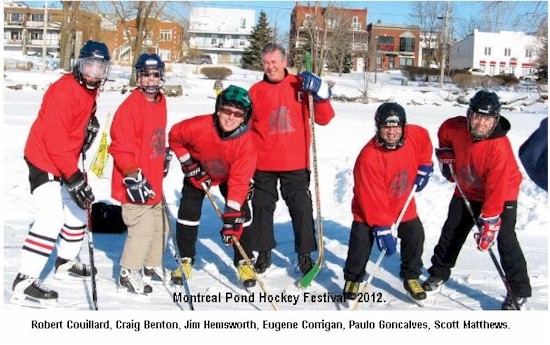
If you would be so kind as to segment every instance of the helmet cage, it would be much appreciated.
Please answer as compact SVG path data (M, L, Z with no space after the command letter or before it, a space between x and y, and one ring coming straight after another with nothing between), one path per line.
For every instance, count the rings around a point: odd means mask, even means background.
M493 133L499 121L500 115L499 113L494 113L481 109L479 109L476 111L470 108L467 111L467 124L468 130L471 136L473 141L480 141L489 138ZM493 117L495 120L491 128L485 133L481 134L475 131L471 126L471 122L474 117Z
M404 110L401 105L392 102L381 104L381 106L377 109L375 116L376 134L376 141L378 145L384 147L389 150L395 150L404 145L406 119L406 115ZM399 127L403 130L400 139L395 142L388 142L382 137L381 132L382 127Z
M138 84L138 87L142 89L145 93L154 94L158 93L164 85L165 79L165 71L164 64L156 54L143 54L139 57L134 70L136 83ZM154 71L158 71L159 75L159 83L156 85L146 85L142 82L147 78L149 78L149 74Z

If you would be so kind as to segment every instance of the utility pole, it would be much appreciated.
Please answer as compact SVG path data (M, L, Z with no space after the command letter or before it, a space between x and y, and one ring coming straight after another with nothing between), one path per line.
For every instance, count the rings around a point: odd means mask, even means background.
M450 9L448 0L445 4L445 15L443 19L444 20L443 25L443 31L444 31L442 39L442 57L440 67L440 88L443 88L444 75L446 64L447 47L448 25L448 19Z
M48 5L46 0L45 2L44 15L43 20L44 24L43 29L43 35L42 39L43 43L42 52L42 72L46 71L46 67L47 61L46 63L47 51L47 42L46 40L47 36L48 16Z

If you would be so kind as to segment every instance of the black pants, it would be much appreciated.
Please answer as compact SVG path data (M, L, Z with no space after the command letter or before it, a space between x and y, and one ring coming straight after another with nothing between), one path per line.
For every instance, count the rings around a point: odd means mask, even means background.
M198 233L199 222L201 215L202 205L205 195L204 191L194 188L185 178L182 190L182 195L178 212L178 221L176 234L176 238L179 252L181 257L185 257L194 258L196 254L196 244ZM252 236L250 226L245 226L240 240L239 241L248 257L253 261L252 244ZM246 219L245 225L251 223L251 213L249 203L249 199L242 206ZM234 245L234 264L237 268L239 261L244 258ZM227 197L227 185L222 183L219 187L223 196ZM221 236L218 232L218 237L221 242Z
M295 253L304 254L317 250L313 217L312 201L309 189L310 177L310 171L304 170L284 172L272 172L256 171L254 178L254 195L252 204L254 212L253 224L254 249L258 251L269 251L276 247L274 232L273 217L278 199L277 182L280 181L281 194L289 210L292 221L295 241Z
M427 271L431 274L446 280L451 276L451 268L454 267L461 249L473 226L474 222L462 198L453 195L449 207L448 216L443 228L438 242L434 249L434 253L431 259L432 265ZM507 201L504 206L504 210L501 215L502 223L497 239L498 250L502 267L512 290L517 297L531 297L531 291L530 281L527 271L527 265L515 232L515 228L517 213L517 201ZM471 201L472 210L476 218L480 215L482 203Z
M423 225L418 217L409 221L401 223L398 228L398 236L401 240L400 245L401 256L400 277L406 280L411 279L418 279L421 273L423 248L425 236ZM365 269L371 252L374 241L374 235L371 227L364 223L354 221L352 224L348 248L348 252L344 270L344 280L349 281L362 282L366 273Z

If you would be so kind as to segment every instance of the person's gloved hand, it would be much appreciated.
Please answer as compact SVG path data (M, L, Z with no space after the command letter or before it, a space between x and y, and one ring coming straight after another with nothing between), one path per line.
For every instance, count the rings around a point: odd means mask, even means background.
M448 181L453 183L455 182L452 175L452 171L454 171L455 165L455 154L453 148L444 147L442 148L436 148L435 151L439 164L440 170L442 174Z
M481 251L488 251L494 243L496 241L502 222L500 215L493 217L488 217L486 218L482 216L479 217L480 227L481 225L482 234L474 233L474 237L478 245L478 249Z
M423 190L428 183L429 182L429 178L432 176L433 172L433 167L430 165L419 165L418 168L417 175L414 182L417 186L417 187L416 191L419 192Z
M233 235L239 241L241 237L243 232L243 225L245 221L245 214L241 211L237 211L232 209L228 209L223 215L223 227L220 233L221 233L223 243L229 245L233 245Z
M302 80L302 85L301 90L304 91L311 92L313 95L316 102L326 99L330 99L332 95L331 89L326 81L322 80L320 77L313 73L309 72L303 72L299 75Z
M95 115L92 115L89 121L87 126L84 140L82 150L82 152L87 152L92 145L99 131L100 127L99 121Z
M80 208L85 210L88 203L92 203L95 199L91 188L85 179L83 173L79 169L68 178L63 180L63 181L70 195L73 200Z
M156 195L153 190L151 186L147 180L142 174L141 168L136 173L128 174L123 180L123 182L127 188L127 195L132 203L140 204L144 204L150 199L154 199Z
M396 251L396 238L393 236L391 228L386 226L378 226L374 227L373 231L376 243L378 247L381 251L385 249L386 251L386 255L389 256L393 255Z
M203 169L201 165L195 162L191 159L189 159L182 164L182 169L186 178L192 186L199 190L203 190L202 183L206 185L207 188L210 188L212 182L210 177Z
M163 176L166 177L168 174L170 166L170 163L173 155L171 149L168 147L166 147L165 151L164 170Z

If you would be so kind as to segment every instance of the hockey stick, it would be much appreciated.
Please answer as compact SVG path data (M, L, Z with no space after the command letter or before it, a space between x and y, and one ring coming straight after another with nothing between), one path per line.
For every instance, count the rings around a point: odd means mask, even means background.
M177 251L177 244L176 235L174 231L173 232L173 227L171 219L171 214L168 207L164 194L162 199L163 207L165 213L168 219L169 229L169 233L173 235L172 239L174 246L174 253L175 253L174 257L179 268L182 272L181 277L181 281L188 299L188 303L190 310L194 311L194 306L192 301L192 297L186 276L182 266L181 257Z
M315 117L313 96L310 91L308 94L308 98L310 118L310 122L312 141L312 160L314 180L316 204L318 235L318 257L315 263L309 271L301 278L297 284L298 287L303 288L307 288L319 273L324 263L323 227L321 214L320 195L318 170L315 129Z
M260 278L252 264L252 262L248 256L240 243L236 237L232 235L232 240L237 249L245 261L247 265L249 265L252 271L255 278L263 291L266 295L270 296L270 294L265 286L264 282ZM219 217L223 220L223 214L213 197L205 183L204 182L200 184L211 203ZM278 310L277 306L273 300L271 300L271 305L274 310Z
M379 271L381 263L386 253L386 249L383 249L378 257L373 271L367 280L360 293L360 295L364 295L366 292L370 284ZM417 184L414 184L412 189L396 221L392 226L392 232L396 232L409 205L415 193L418 186ZM354 305L352 310L357 310L359 306L361 298L357 298Z
M91 269L91 276L92 296L93 308L98 311L98 301L97 294L96 275L95 269L94 250L94 245L92 231L92 224L91 209L92 207L91 202L86 202L86 212L87 220L86 233L88 240L89 257ZM82 168L84 179L88 183L87 173L85 165L85 153L83 150L82 155Z
M92 164L90 170L93 173L98 177L101 178L103 177L103 172L108 159L108 147L107 134L107 130L109 126L110 118L111 114L108 113L106 120L104 129L101 136L100 144L96 153L92 161Z
M488 251L493 262L499 274L512 301L513 306L517 310L522 310L516 299L515 295L512 290L510 285L507 280L504 272L491 247L488 250ZM465 205L477 229L480 236L482 235L483 231L480 224L478 220L475 216L473 210L469 201L459 184L454 172L452 165L449 165L451 175L455 182L457 188L463 199Z

